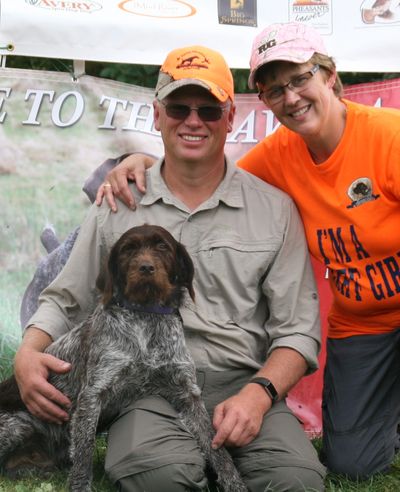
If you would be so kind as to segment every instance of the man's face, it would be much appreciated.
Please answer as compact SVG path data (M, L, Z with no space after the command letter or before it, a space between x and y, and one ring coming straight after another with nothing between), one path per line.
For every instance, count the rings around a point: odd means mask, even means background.
M194 164L205 162L216 161L220 162L224 155L224 149L227 133L231 131L235 110L233 104L229 101L222 103L212 96L208 91L197 86L187 86L178 89L161 102L155 100L154 107L154 114L155 128L161 132L164 144L166 159L172 159ZM175 114L177 108L176 104L197 108L210 107L215 108L220 117L214 121L208 121L210 113L214 117L215 109L200 111L200 115L197 110L192 110L186 115Z
M257 83L262 98L280 122L288 128L304 137L320 134L323 130L329 113L330 98L335 97L332 88L335 81L335 74L329 74L311 63L297 64L282 61L271 64L271 72L266 71L263 80ZM276 100L271 95L279 93L280 88L288 84L292 82L293 91L288 87L284 88L282 96Z

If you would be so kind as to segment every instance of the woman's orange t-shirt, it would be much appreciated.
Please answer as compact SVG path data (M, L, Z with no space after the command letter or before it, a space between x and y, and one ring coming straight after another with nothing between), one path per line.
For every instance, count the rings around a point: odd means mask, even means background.
M273 134L267 137L239 161L239 166L285 191L294 199L302 217L311 254L328 267L330 284L333 294L333 302L329 316L329 337L340 338L361 334L372 334L388 332L400 326L400 111L392 109L374 108L344 100L347 106L347 119L345 131L340 143L328 160L318 165L314 164L303 140L300 136L282 126Z

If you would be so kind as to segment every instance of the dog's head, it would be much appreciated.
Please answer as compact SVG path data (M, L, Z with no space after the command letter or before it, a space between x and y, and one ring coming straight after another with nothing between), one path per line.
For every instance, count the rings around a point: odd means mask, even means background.
M112 301L123 299L128 302L145 306L158 305L172 307L179 307L183 298L184 288L188 289L190 296L194 300L193 282L194 268L192 261L184 246L173 238L171 234L163 228L159 226L145 224L130 229L123 234L111 249L106 267L100 274L97 280L97 286L102 294L102 302L106 306Z

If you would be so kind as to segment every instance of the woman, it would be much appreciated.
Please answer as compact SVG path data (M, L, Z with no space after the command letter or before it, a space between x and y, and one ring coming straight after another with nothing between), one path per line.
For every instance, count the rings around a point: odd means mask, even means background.
M397 431L400 411L400 237L397 233L400 225L400 111L392 109L374 108L341 99L342 87L333 59L329 57L321 38L315 30L300 22L270 25L255 38L253 45L250 66L249 86L258 90L260 98L281 123L280 128L257 145L238 162L239 166L287 192L295 200L304 222L309 248L313 256L325 264L333 295L333 301L328 320L327 359L324 379L323 402L323 459L331 471L344 474L355 479L386 471L392 462L399 440ZM113 193L132 205L126 182L127 177L136 179L138 187L144 189L144 164L151 165L152 158L135 156L128 157L108 177L98 196L98 201L105 195L115 210Z

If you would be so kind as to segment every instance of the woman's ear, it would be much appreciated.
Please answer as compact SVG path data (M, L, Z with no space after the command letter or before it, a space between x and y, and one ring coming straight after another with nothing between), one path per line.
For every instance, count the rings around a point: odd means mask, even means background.
M332 71L334 72L329 72L329 75L327 81L328 86L330 89L333 88L334 84L335 84L337 75L336 71Z

